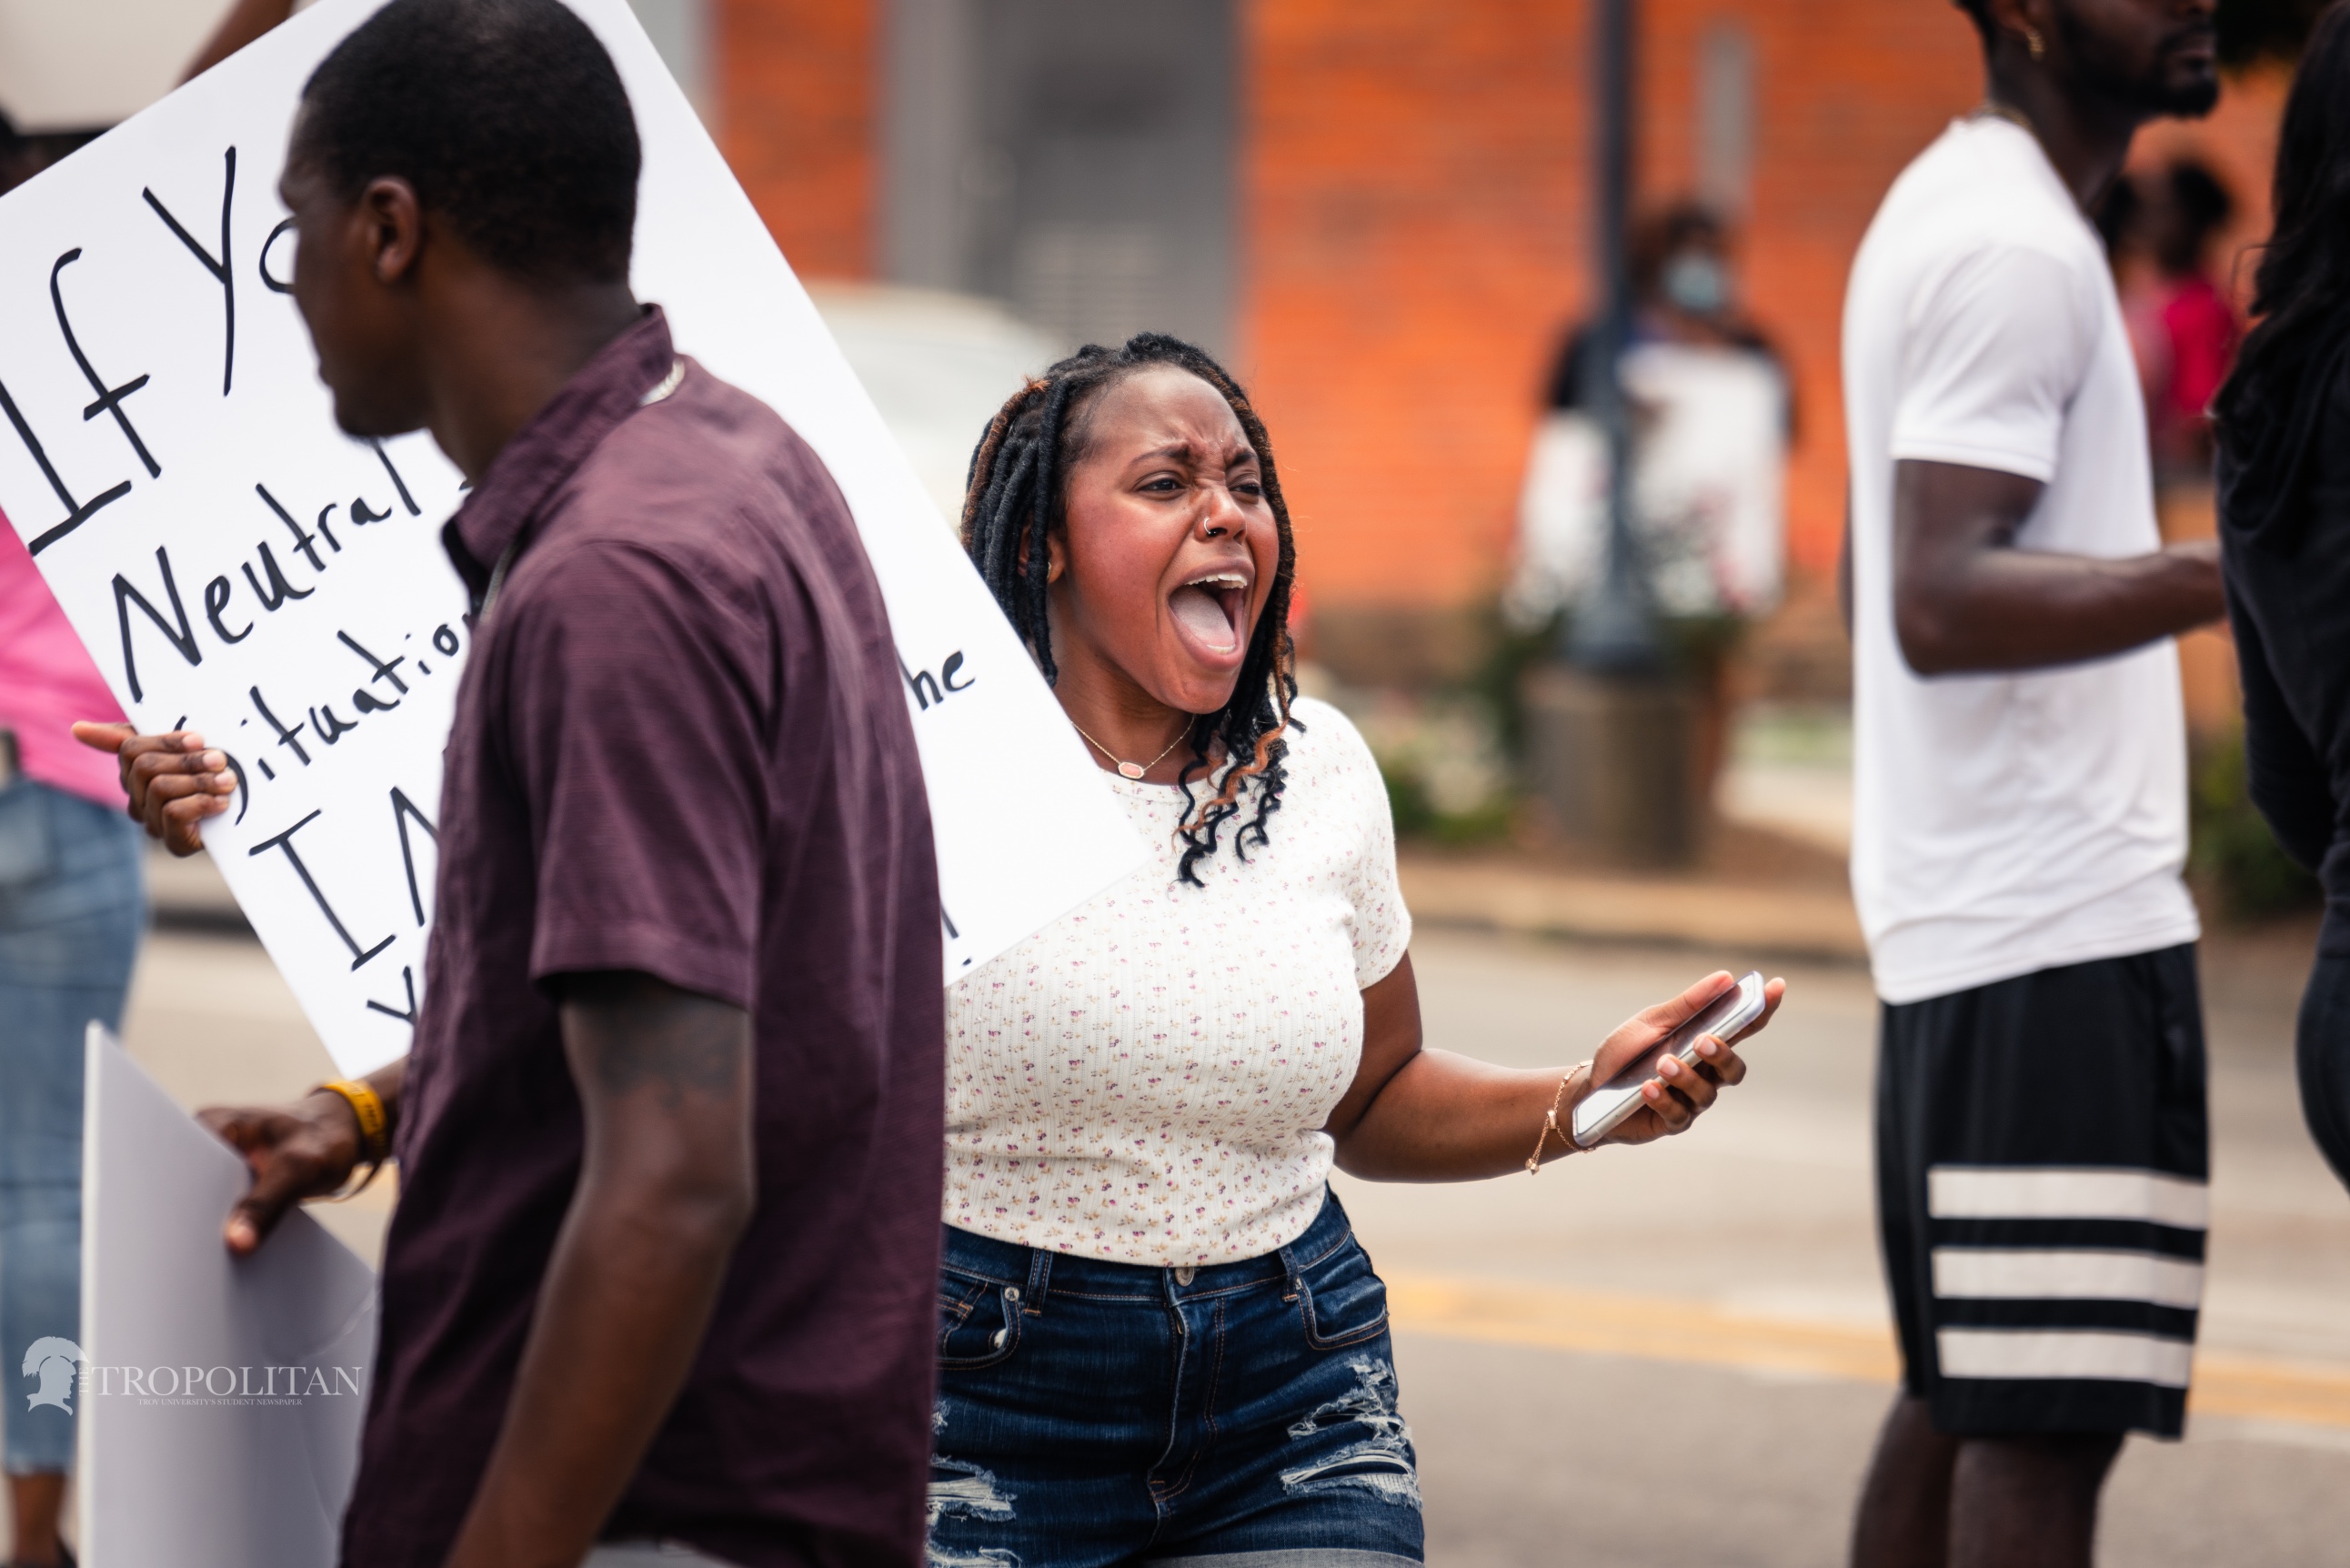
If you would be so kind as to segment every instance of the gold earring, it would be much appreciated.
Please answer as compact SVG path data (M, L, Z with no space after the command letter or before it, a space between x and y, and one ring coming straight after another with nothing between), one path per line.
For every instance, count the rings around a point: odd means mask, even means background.
M2043 58L2045 50L2043 38L2035 28L2027 26L2023 30L2030 57L2036 63Z

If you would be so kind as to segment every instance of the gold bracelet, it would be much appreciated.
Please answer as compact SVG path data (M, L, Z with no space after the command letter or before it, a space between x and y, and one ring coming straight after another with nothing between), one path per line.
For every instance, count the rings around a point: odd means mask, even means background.
M338 1202L357 1196L372 1183L390 1152L389 1114L381 1097L372 1086L362 1080L339 1079L320 1084L311 1093L326 1092L338 1096L351 1108L359 1130L362 1147L361 1157L369 1162L369 1169L358 1183L330 1196Z
M1588 1060L1568 1070L1562 1078L1546 1115L1534 1152L1524 1165L1529 1175L1538 1174L1544 1152L1552 1135L1557 1134L1569 1154L1577 1152L1577 1147L1565 1130L1558 1126L1558 1114L1567 1086L1578 1073L1586 1072L1592 1064Z

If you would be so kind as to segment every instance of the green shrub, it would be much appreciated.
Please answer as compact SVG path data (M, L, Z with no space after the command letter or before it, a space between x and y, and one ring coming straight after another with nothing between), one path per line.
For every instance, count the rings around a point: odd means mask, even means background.
M1513 816L1513 803L1508 796L1496 794L1461 810L1446 812L1437 805L1422 775L1406 763L1382 756L1379 764L1399 838L1461 846L1494 842L1508 837Z
M2189 875L2216 913L2237 919L2256 919L2314 907L2323 900L2317 881L2286 857L2250 799L2243 742L2239 731L2196 744L2191 753Z

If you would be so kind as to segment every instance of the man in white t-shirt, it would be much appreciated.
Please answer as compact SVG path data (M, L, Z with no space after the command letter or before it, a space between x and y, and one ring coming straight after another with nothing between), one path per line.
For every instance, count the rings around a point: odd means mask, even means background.
M2159 544L2140 389L2102 245L2084 213L2118 172L2137 125L2156 115L2204 113L2217 98L2210 0L1960 0L1984 37L1988 100L1919 155L1890 190L1854 263L1845 317L1844 369L1852 471L1846 584L1856 650L1856 785L1853 879L1883 1011L1877 1130L1880 1223L1906 1370L1860 1504L1854 1565L2087 1565L2103 1479L2126 1432L2179 1433L2200 1288L2207 1154L2196 914L2179 877L2188 841L2183 724L2173 635L2222 614L2215 549Z

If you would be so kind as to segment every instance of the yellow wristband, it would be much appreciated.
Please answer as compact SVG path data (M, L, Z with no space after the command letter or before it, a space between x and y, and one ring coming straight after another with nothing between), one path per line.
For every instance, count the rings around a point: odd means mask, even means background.
M388 1112L380 1095L363 1080L334 1080L318 1085L313 1092L330 1092L341 1097L350 1106L360 1130L363 1159L379 1165L390 1153Z

